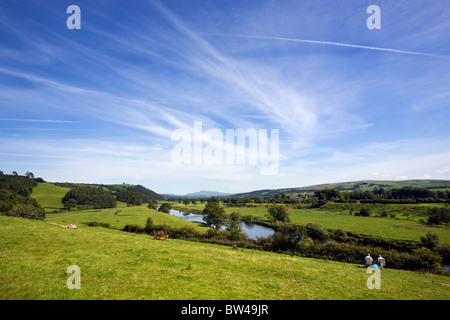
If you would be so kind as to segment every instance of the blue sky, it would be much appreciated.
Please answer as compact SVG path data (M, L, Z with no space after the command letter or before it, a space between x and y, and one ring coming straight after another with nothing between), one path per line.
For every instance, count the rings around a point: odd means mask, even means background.
M29 171L51 182L122 183L141 184L160 193L184 193L207 190L242 192L260 189L304 186L321 183L371 179L450 179L450 3L446 1L420 1L344 0L340 1L198 0L30 1L1 0L0 8L0 169L6 173ZM180 164L172 162L171 153L177 143L170 139L174 130L183 129L193 133L194 121L201 121L204 130L215 128L224 133L228 129L279 129L279 168L275 175L262 175L257 164ZM81 30L69 30L66 25L68 5L77 4L81 10ZM369 30L366 25L369 5L377 5L381 10L381 29Z

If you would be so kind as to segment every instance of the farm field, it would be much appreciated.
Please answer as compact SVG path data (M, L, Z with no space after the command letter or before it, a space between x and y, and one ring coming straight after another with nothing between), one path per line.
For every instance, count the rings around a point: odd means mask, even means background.
M123 205L116 208L104 209L94 209L46 214L46 221L49 222L64 225L73 224L80 225L84 223L93 222L106 223L113 227L121 229L126 225L129 224L144 226L148 218L152 219L155 225L165 224L177 227L178 226L190 226L201 232L206 231L206 228L199 223L184 220L169 214L150 209L146 205L138 206L129 206Z
M385 269L381 270L381 290L368 290L366 283L368 276L365 268L352 264L305 258L252 250L238 249L217 245L170 239L166 241L154 239L146 235L139 235L98 227L84 227L74 230L52 225L47 222L0 216L0 288L0 299L148 299L188 300L205 299L264 299L271 300L286 299L340 299L389 300L393 299L450 300L450 282L448 277L407 271ZM81 290L69 290L66 285L67 277L66 268L75 264L81 269Z

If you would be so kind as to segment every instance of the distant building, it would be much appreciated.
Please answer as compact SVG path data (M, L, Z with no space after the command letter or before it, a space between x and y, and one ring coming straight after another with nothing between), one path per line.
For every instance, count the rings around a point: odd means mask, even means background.
M304 201L308 199L308 195L299 195L297 196L290 196L290 200L293 201L298 201L300 202Z

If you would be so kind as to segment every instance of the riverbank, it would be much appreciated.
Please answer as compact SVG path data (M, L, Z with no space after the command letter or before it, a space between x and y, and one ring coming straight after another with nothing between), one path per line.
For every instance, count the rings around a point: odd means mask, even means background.
M258 240L258 238L265 238L271 236L275 233L275 229L255 223L249 223L245 221L240 221L239 225L242 231L249 239ZM189 213L175 209L171 209L169 213L170 214L183 219L189 221L204 223L204 215L195 213ZM226 227L222 227L222 231L226 230Z

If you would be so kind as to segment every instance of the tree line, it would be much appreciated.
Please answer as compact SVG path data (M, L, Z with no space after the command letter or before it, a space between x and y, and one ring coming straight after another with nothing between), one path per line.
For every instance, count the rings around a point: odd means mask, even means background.
M324 201L345 202L352 201L368 202L387 203L422 203L426 202L437 203L450 202L449 190L432 190L425 188L419 188L415 187L411 188L407 187L401 188L395 188L386 190L382 188L375 187L373 190L359 191L341 191L333 188L321 190L314 193L314 196L320 204Z
M113 208L117 206L117 201L123 202L129 205L140 205L146 203L151 203L153 204L158 200L162 199L162 197L154 192L140 185L121 188L115 186L93 185L89 185L83 186L73 185L71 190L68 191L62 200L63 205L67 209L82 209L93 208L98 209L109 208Z
M24 176L21 176L14 171L12 175L5 174L0 170L0 214L5 215L40 220L45 220L45 209L40 206L36 200L30 197L33 189L38 183L34 177L34 176L31 172L27 172Z

